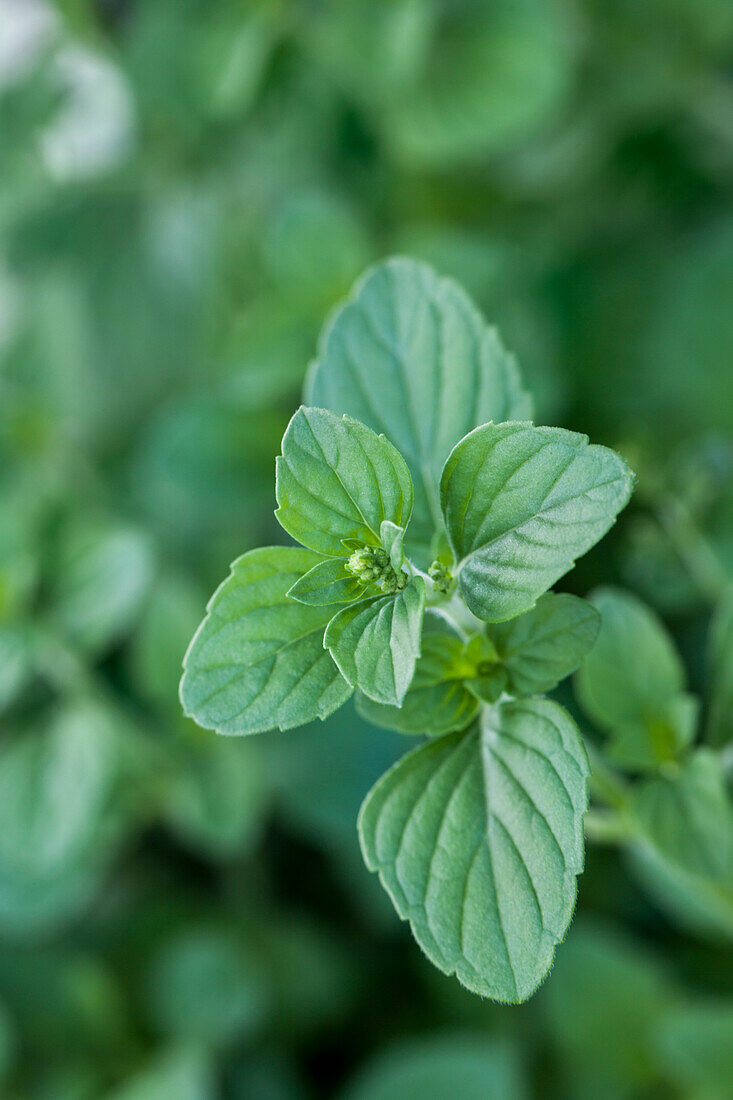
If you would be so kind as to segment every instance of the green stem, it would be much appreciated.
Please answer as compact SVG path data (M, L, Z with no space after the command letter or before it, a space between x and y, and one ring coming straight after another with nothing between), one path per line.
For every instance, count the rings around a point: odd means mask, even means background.
M627 784L620 774L604 760L598 749L590 743L586 743L591 769L589 784L591 794L610 807L618 811L622 814L626 813L629 802Z
M585 814L584 827L586 839L592 842L602 844L611 844L624 843L633 837L634 831L628 815L615 811L591 811Z

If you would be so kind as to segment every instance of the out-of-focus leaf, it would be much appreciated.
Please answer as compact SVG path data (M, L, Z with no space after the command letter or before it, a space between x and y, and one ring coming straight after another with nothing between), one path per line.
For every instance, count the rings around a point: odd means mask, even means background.
M706 732L707 740L714 746L724 746L733 740L733 589L722 599L714 615L710 635L708 660L710 680L710 692Z
M632 806L645 835L667 860L677 864L684 870L717 881L733 884L733 804L728 793L724 773L717 757L710 750L701 749L691 756L671 774L651 779L633 789Z
M397 156L411 164L433 168L470 161L508 148L543 124L547 125L558 112L572 80L572 45L562 4L529 2L517 6L504 1L484 10L478 5L467 9L463 20L451 20L446 8L443 19L436 23L432 47L419 83L400 95L386 119L386 135Z
M733 942L733 881L715 881L705 876L688 871L675 859L665 857L658 848L647 843L634 845L629 854L629 866L641 889L654 900L673 924L682 931L690 932L707 940Z
M58 554L53 563L51 600L53 620L73 641L87 650L97 652L110 646L132 626L152 582L153 572L153 558L150 540L142 531L109 523L80 521L69 525L64 531Z
M643 950L640 945L601 924L584 924L579 921L559 955L550 980L539 996L539 1001L563 1060L563 1077L572 1080L576 1073L592 1070L600 1095L617 1096L638 1094L655 1076L653 1046L656 1029L673 999L674 991L658 960Z
M612 734L612 755L621 765L635 769L653 768L667 761L673 761L689 747L695 731L698 706L695 698L684 693L685 679L682 663L671 638L655 614L632 594L611 589L599 589L590 598L601 615L601 628L598 640L576 677L576 692L582 708L594 722Z
M203 597L199 587L182 576L174 574L160 576L156 581L132 639L130 650L130 675L136 689L153 703L169 711L178 712L179 704L177 690L186 649L200 620Z
M268 993L258 964L247 953L243 944L224 928L200 926L181 929L160 946L149 963L144 980L148 1014L155 1028L171 1041L197 1043L215 1047L249 1037L261 1024L267 1007Z
M32 642L29 630L22 626L0 626L0 712L7 708L23 690L32 677Z
M110 715L101 708L83 704L62 709L44 729L19 735L5 745L0 753L0 866L29 876L50 874L74 863L101 839L101 828L118 773L120 760L116 729Z
M516 1051L507 1043L470 1034L438 1032L432 1035L393 1047L380 1053L358 1072L355 1078L340 1096L342 1100L405 1100L419 1097L423 1100L452 1100L459 1095L462 1100L485 1100L489 1095L508 1100L524 1100L529 1094Z
M660 1021L656 1037L657 1054L670 1079L683 1084L695 1094L715 1100L723 1100L733 1077L733 1006L728 1002L711 1000L678 1007Z
M161 813L169 828L188 846L214 860L233 858L250 848L260 831L275 781L270 774L259 743L214 737L194 728L190 738L172 753L171 773L166 779L161 798Z
M188 1049L184 1047L156 1058L153 1063L132 1077L120 1087L108 1093L104 1100L170 1100L173 1096L178 1100L211 1100L216 1094L215 1077L210 1060L203 1052L195 1047Z

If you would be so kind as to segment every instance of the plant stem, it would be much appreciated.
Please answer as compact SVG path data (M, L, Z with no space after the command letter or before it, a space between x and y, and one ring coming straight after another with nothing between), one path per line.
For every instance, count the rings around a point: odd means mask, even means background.
M628 816L615 811L595 811L591 810L586 813L584 820L584 827L586 839L592 842L602 844L609 844L622 843L632 838L634 834L634 829Z

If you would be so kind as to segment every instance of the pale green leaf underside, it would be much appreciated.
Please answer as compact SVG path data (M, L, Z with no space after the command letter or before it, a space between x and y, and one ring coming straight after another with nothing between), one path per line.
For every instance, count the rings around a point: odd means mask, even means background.
M288 599L286 593L299 578L318 563L319 555L301 548L270 547L250 551L237 560L228 579L217 589L208 605L207 613L186 654L180 695L185 712L205 728L228 734L251 734L275 728L288 729L328 715L348 699L351 690L323 645L323 632L333 613L333 608L313 607Z
M349 414L387 436L406 458L415 485L415 510L407 541L409 553L427 559L432 533L440 526L439 485L442 467L453 446L471 429L489 420L520 419L531 415L531 401L521 385L514 358L503 349L495 329L488 325L464 290L451 279L441 278L429 265L404 258L392 258L372 268L354 289L351 299L338 309L323 333L317 362L312 367L306 393L308 402Z
M349 556L342 540L353 540L361 544L379 546L381 524L386 520L403 527L407 526L412 510L413 489L409 471L402 457L391 443L357 421L320 408L301 407L292 418L283 438L282 455L278 457L276 467L277 518L286 531L301 544L328 556Z
M420 652L420 642L425 599L425 587L421 577L413 577L403 592L345 608L330 621L323 640L346 680L375 701L395 705L401 703L413 677L416 661Z
M365 718L380 726L407 734L436 736L465 728L475 716L478 709L478 701L465 686L462 679L472 671L463 655L464 641L438 614L429 612L425 614L421 654L416 664L414 677L400 707L378 703L362 695L357 696L357 707Z
M564 938L576 900L576 877L583 868L583 814L587 805L587 758L576 726L565 711L552 701L537 699L510 703L487 711L478 726L431 741L405 756L376 784L363 804L359 820L361 843L367 866L378 872L401 917L409 920L415 937L432 962L473 991L500 1001L519 1002L529 997L549 971L556 944Z
M508 622L488 625L486 630L507 673L507 692L515 697L546 693L578 668L596 640L600 625L600 615L589 602L569 594L548 593L540 597L533 609Z
M621 457L607 448L590 444L585 436L558 428L532 426L528 423L487 424L473 431L454 448L445 466L441 483L441 499L449 538L460 565L460 589L471 611L486 621L504 621L532 608L538 597L571 568L577 558L587 551L606 533L631 495L633 476Z
M603 587L591 594L591 601L601 614L601 629L596 643L576 678L575 684L579 702L589 718L602 729L612 729L631 722L644 722L663 711L668 700L684 690L684 673L681 661L666 629L652 610L630 593Z

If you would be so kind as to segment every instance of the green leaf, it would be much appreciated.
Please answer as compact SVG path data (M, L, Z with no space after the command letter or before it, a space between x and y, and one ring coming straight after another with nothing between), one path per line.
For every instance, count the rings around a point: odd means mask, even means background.
M349 603L365 598L368 594L365 588L346 567L346 561L342 558L330 558L317 564L297 581L287 593L288 598L314 606L330 606Z
M600 626L600 615L590 603L572 595L548 593L540 597L533 609L508 622L488 625L486 631L507 673L507 691L514 696L525 696L549 692L563 679L578 668L595 643Z
M180 738L180 756L164 788L160 815L180 843L213 861L230 859L249 852L260 833L273 793L273 777L263 757L263 743L256 739L212 738L190 723L192 736L186 739Z
M515 361L503 348L495 330L487 324L467 294L452 279L442 278L428 265L405 258L392 258L370 269L324 329L319 351L305 390L307 401L351 415L388 437L406 458L415 485L415 509L407 540L408 552L427 567L432 536L442 526L439 501L439 481L444 462L453 447L468 431L489 420L517 419L531 416L531 401L521 385Z
M620 928L579 917L553 969L551 979L542 990L541 1000L554 1046L565 1065L582 1070L595 1083L592 1089L568 1091L567 1096L617 1098L644 1095L657 1070L648 1057L654 1031L672 1004L675 992L656 956L637 938L625 937Z
M496 703L507 687L507 671L498 664L481 675L476 675L472 678L465 681L466 688L478 700L491 704Z
M208 1100L216 1094L215 1075L210 1056L196 1044L189 1048L183 1047L156 1057L142 1072L137 1073L120 1087L106 1095L105 1100L169 1100L174 1097L178 1100Z
M528 1095L517 1051L502 1040L491 1037L442 1032L410 1041L380 1052L358 1073L353 1083L339 1096L341 1100L444 1100L452 1096L463 1100L487 1100L490 1096L505 1100L524 1100Z
M722 1100L730 1090L730 1083L733 1079L733 1005L728 1001L711 1000L678 1005L662 1020L658 1030L656 1043L658 1055L678 1083L683 1082L690 1095Z
M288 599L287 592L300 577L319 563L318 555L302 548L269 547L250 551L236 561L227 580L217 590L208 604L207 615L192 641L184 661L184 674L181 684L181 699L185 712L202 726L225 734L251 734L274 728L289 729L331 713L347 699L352 691L323 647L323 633L333 609L313 607Z
M261 1023L268 1007L268 993L260 967L250 951L225 927L194 926L177 930L160 944L149 965L144 982L148 1014L157 1032L174 1041L197 1043L216 1046L251 1035Z
M396 594L376 599L368 603L344 608L329 623L324 636L324 643L346 680L376 702L398 705L402 702L413 678L416 662L420 652L421 633L425 601L425 585L421 577L413 577L404 590Z
M342 540L355 540L364 545L380 546L380 526L385 519L404 527L408 523L412 509L413 493L409 470L400 454L390 442L356 420L319 408L301 407L293 416L282 440L282 455L278 457L276 467L277 518L285 530L296 540L313 550L329 556L344 556L348 552Z
M51 589L52 609L51 614L54 624L85 650L96 652L110 645L130 628L152 583L154 564L151 542L147 535L137 529L100 522L87 521L70 525L64 531L58 556L55 561Z
M676 760L693 742L699 718L700 702L695 695L681 693L661 702L655 715L643 720L630 720L612 729L607 750L608 758L623 767L632 770L655 770L662 764Z
M96 705L79 703L66 706L44 720L42 728L5 742L0 753L0 867L28 879L51 875L72 866L92 850L103 850L104 821L113 798L120 764L118 731L111 713Z
M507 1003L527 999L546 975L557 943L564 937L575 904L576 878L583 866L583 814L587 805L587 757L577 728L564 709L550 701L538 699L510 703L485 712L480 724L425 744L405 756L373 788L360 811L359 828L366 866L378 872L401 917L409 920L416 939L432 962L473 991Z
M415 673L401 706L391 706L376 702L361 694L356 697L357 707L366 719L380 726L407 734L420 734L436 736L465 728L474 717L478 708L478 702L463 682L465 677L473 675L473 668L464 655L464 642L452 627L436 613L428 611L424 620L421 653L415 667Z
M633 477L622 458L607 448L589 444L586 436L556 428L536 428L528 423L487 424L473 431L454 448L446 463L441 480L441 498L448 534L459 564L461 591L471 611L482 619L493 622L507 620L531 608L537 599L607 532L630 497Z
M380 537L382 545L389 555L392 568L397 572L401 569L404 559L404 528L396 526L392 521L384 520L380 527Z
M684 710L687 704L683 703L684 671L671 639L658 617L632 594L604 587L590 597L601 615L601 629L596 644L576 677L575 688L581 706L591 720L602 729L613 731L623 746L621 751L639 758L669 759L684 742ZM679 734L675 734L675 724L683 721ZM636 748L631 744L635 733L639 742Z
M733 881L733 807L727 790L724 773L717 757L711 751L703 749L695 753L680 766L673 765L672 774L652 779L632 789L632 806L643 833L662 855L687 871L713 879Z
M714 616L711 628L709 660L711 689L706 732L708 741L713 745L722 746L733 740L733 589L730 589L720 602Z

